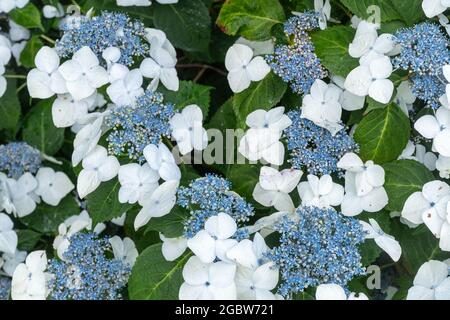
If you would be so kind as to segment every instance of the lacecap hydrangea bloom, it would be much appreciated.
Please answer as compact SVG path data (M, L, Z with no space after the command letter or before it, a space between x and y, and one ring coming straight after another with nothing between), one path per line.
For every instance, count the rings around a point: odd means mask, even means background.
M307 32L319 28L319 16L316 12L310 11L291 18L284 24L284 29L286 36L290 38L290 44L276 45L274 54L268 55L265 58L275 74L282 78L285 82L289 83L293 91L299 94L307 94L315 80L324 78L327 74L315 52L314 46Z
M9 178L17 179L21 177L24 173L29 172L32 174L35 174L41 166L41 155L40 151L32 147L24 142L11 142L5 145L0 145L0 171L5 173Z
M287 147L290 152L290 157L289 161L294 169L300 170L305 166L309 174L318 175L323 175L338 172L341 176L343 173L337 168L337 163L344 154L358 150L358 146L353 139L346 132L344 128L333 136L328 130L315 125L312 121L302 118L299 111L292 111L287 114L292 121L292 125L287 128L284 132L287 140Z
M109 153L118 156L127 155L131 159L137 160L141 162L145 161L143 153L144 148L151 144L158 145L164 137L170 138L171 131L169 121L175 113L173 104L164 104L162 94L148 90L142 96L138 97L134 105L120 106L116 108L106 117L105 121L108 126L112 128L111 133L107 137Z
M235 220L237 224L243 224L249 221L249 218L254 215L254 209L252 205L247 202L237 194L231 191L231 182L226 179L220 177L213 174L208 174L204 177L193 180L188 187L180 187L178 191L177 200L177 204L182 207L190 210L190 215L184 224L184 237L191 238L201 230L202 230L207 219L220 213L224 213L229 215ZM244 234L239 233L238 237L241 238L245 237L245 231Z
M69 238L70 245L63 255L63 260L55 259L50 260L47 271L52 275L49 285L50 291L50 298L54 300L114 300L121 299L121 292L127 283L132 267L122 260L113 258L108 258L108 251L111 255L112 250L111 246L107 239L98 237L95 233L76 233Z
M315 207L301 207L296 210L295 218L284 217L275 228L280 234L280 245L272 249L268 254L268 258L274 262L280 270L281 278L281 284L278 291L284 297L289 297L293 294L302 292L307 288L329 283L345 286L352 278L364 274L365 270L362 266L359 246L364 242L365 234L362 227L356 219L345 217L332 208L323 209Z
M63 36L56 43L56 49L60 57L69 58L82 47L87 46L101 59L103 51L110 47L115 47L120 49L121 54L118 63L126 65L133 65L133 57L142 57L148 55L149 47L144 38L145 34L144 25L141 21L130 19L125 13L102 11L100 15L91 18L87 17L79 17L75 23L68 21L62 25Z

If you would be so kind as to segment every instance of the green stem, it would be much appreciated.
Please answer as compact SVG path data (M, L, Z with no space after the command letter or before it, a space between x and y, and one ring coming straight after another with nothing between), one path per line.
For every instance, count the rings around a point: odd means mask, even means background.
M28 77L25 75L10 75L6 74L8 75L2 75L6 78L13 79L25 79Z
M40 37L50 43L54 45L55 43L56 45L56 41L47 36L43 34L41 34Z

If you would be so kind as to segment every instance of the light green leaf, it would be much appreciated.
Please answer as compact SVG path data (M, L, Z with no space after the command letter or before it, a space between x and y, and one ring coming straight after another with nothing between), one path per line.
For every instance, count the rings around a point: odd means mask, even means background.
M382 22L387 22L396 20L400 20L404 22L408 25L412 25L425 18L422 7L422 0L407 0L409 1L401 0L341 0L342 3L357 16L363 19L373 18L378 13ZM379 8L379 14L375 8ZM371 5L373 9L370 9Z
M20 221L26 225L31 229L35 230L42 233L51 234L58 234L58 226L62 223L68 218L74 215L78 215L80 213L80 209L73 195L69 194L62 200L58 206L51 206L43 203L39 204L34 212L28 216L21 218Z
M90 194L86 197L87 207L89 213L93 221L93 225L102 222L109 221L115 218L119 217L133 207L133 205L127 203L125 204L120 203L118 199L118 195L120 187L120 184L117 178L102 183L94 192Z
M168 38L175 47L192 52L207 51L209 46L211 35L211 20L208 9L202 0L191 0L189 1L181 1L176 4L163 4L153 3L154 9L154 23L155 27L162 30L166 33Z
M41 21L41 13L37 7L33 3L29 2L25 7L21 8L17 8L10 12L9 16L13 21L22 26L26 28L38 28L44 31L44 28Z
M287 84L278 77L272 73L270 73L261 81L252 83L249 88L235 95L233 99L233 108L240 128L245 128L246 126L245 122L247 115L258 109L263 109L268 110L275 106L282 98L287 88Z
M179 296L179 288L183 282L182 271L183 267L191 255L190 253L185 254L175 261L171 262L166 261L161 252L162 244L155 244L144 250L138 258L133 268L128 284L129 296L131 300L156 300L160 299L169 300L177 300Z
M35 66L34 60L37 53L44 45L38 35L35 35L31 37L31 38L27 43L20 56L20 61L23 66L27 68L34 68Z
M181 109L189 105L194 104L198 105L202 109L204 120L208 115L210 104L210 94L213 87L198 84L191 81L180 81L180 86L178 91L174 91L168 90L164 87L160 87L159 90L164 96L164 100L167 102L173 103L177 109Z
M348 52L349 44L353 41L355 30L347 26L334 26L326 29L317 31L311 34L311 37L316 49L316 55L320 58L321 62L328 70L334 74L345 78L350 72L359 65L359 60L351 57Z
M0 97L0 131L5 130L11 131L15 134L17 130L17 126L21 113L21 107L16 91L16 79L8 79L7 83L7 87L6 91L2 97Z
M271 38L271 30L274 25L284 22L285 16L283 9L278 0L260 0L256 1L252 0L228 0L223 5L218 18L217 23L224 32L230 35L240 35L250 40L267 40Z
M61 147L64 141L64 128L56 128L53 123L52 116L52 109L53 99L48 99L46 100L42 100L32 108L30 112L28 113L24 123L23 134L23 139L28 143L48 155L54 155Z
M391 104L383 109L377 109L372 111L362 119L355 132L354 138L360 147L360 155L363 160L372 160L378 164L386 163L397 159L400 155L406 146L410 135L410 121L397 105Z
M385 182L384 186L389 198L389 202L386 209L392 211L402 211L404 204L410 195L414 193L422 190L424 184L431 181L435 180L433 174L422 164L413 160L399 160L383 165L385 172Z

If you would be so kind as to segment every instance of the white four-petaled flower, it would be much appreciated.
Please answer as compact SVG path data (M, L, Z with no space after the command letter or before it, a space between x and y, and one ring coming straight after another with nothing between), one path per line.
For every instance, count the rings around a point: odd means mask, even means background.
M229 71L228 76L228 80L231 90L236 93L243 91L249 87L252 81L259 81L265 78L270 71L270 68L263 58L259 56L253 58L253 50L248 46L241 44L235 44L228 49L225 59L225 65L227 70Z

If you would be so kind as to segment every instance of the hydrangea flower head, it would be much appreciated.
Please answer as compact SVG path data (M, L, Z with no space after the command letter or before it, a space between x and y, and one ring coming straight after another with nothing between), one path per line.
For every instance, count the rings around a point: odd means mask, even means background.
M190 216L185 222L184 228L185 230L185 237L191 238L204 227L206 221L209 217L217 215L219 213L224 213L229 215L235 220L238 225L247 222L250 217L254 215L254 210L252 205L248 203L242 198L231 190L231 182L213 174L208 174L204 177L193 180L188 187L180 187L178 191L177 200L177 204L184 208L190 209ZM246 233L244 232L239 234L239 238L243 237Z
M142 96L138 97L134 105L119 106L113 110L106 120L107 125L112 127L112 131L107 138L109 153L117 156L128 154L129 158L144 162L145 160L143 153L144 148L148 145L152 144L157 145L161 142L162 137L170 137L171 131L169 121L174 114L174 106L171 104L164 104L162 94L148 90Z
M56 259L50 260L48 270L53 276L49 284L51 298L55 300L116 300L121 298L120 292L125 286L131 272L131 267L122 260L116 259L108 259L106 255L107 251L112 251L111 246L107 239L99 238L94 233L78 233L70 237L70 244L68 248L64 253L64 261Z
M439 107L439 99L445 92L445 83L442 70L443 66L449 64L450 58L449 42L448 38L440 29L438 25L426 22L416 25L411 28L403 29L396 33L395 38L396 43L401 46L401 54L393 59L393 64L395 68L409 71L414 73L412 91L419 98L435 109Z
M66 58L71 56L81 48L87 46L101 59L103 51L110 47L118 47L122 53L118 63L126 65L133 65L133 57L142 57L148 54L149 48L148 44L144 41L145 30L144 24L140 21L130 19L126 14L106 11L102 11L100 15L90 18L86 17L82 17L77 21L76 25L69 23L62 25L63 36L56 44L56 50L60 56Z
M274 54L265 56L265 58L272 70L286 82L290 84L293 91L299 94L307 94L315 80L325 78L326 72L321 64L320 60L315 53L315 48L307 32L319 27L318 13L312 12L306 12L300 15L290 18L284 25L284 30L287 36L292 39L290 45L279 45L275 47Z
M0 172L4 172L6 174L11 178L18 179L26 172L30 172L31 174L35 174L41 166L41 156L40 151L32 147L24 142L11 142L5 145L0 145Z
M395 34L395 42L401 46L401 54L393 59L393 63L396 68L400 68L404 70L410 70L420 75L428 74L438 76L442 71L442 67L450 62L449 40L436 24L425 22L406 29L401 30Z
M299 207L296 212L298 220L293 220L285 216L275 229L281 234L279 246L272 249L268 254L268 258L276 263L280 270L281 278L281 285L278 292L285 297L304 291L306 288L323 284L332 283L344 286L354 277L364 274L365 270L362 266L359 245L364 242L365 233L358 220L344 216L332 208L322 209L315 207Z
M312 121L302 118L299 111L291 111L288 115L293 124L284 131L287 141L287 145L288 149L291 153L291 158L289 161L294 169L300 170L305 166L309 174L318 175L320 176L337 172L341 175L344 174L337 167L337 163L344 154L358 150L358 146L346 132L344 128L334 136L327 130L316 125Z

